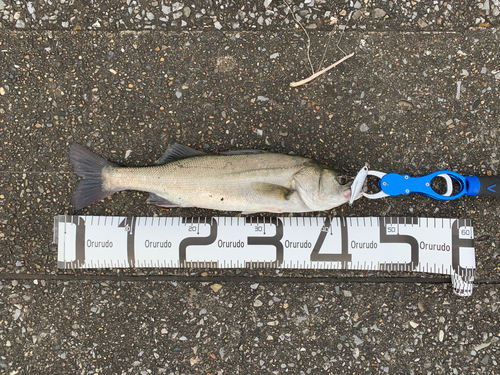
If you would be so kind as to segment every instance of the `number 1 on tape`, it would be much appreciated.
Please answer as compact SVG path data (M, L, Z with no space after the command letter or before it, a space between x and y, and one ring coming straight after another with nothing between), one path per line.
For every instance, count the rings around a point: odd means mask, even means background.
M54 242L58 244L58 265L60 269L149 267L188 268L264 268L378 270L424 272L451 275L455 294L463 296L471 295L475 269L474 232L470 220L458 219L364 217L347 218L309 217L280 217L272 218L226 217L198 218L160 217L57 216L54 222Z

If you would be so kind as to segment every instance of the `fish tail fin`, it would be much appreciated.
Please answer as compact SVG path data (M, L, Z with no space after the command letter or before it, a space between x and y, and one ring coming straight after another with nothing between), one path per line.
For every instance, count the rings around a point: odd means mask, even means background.
M78 183L72 197L73 206L75 211L93 204L120 190L108 190L104 189L102 171L107 167L117 166L107 161L91 151L78 144L72 144L70 148L70 160L75 172L81 179Z

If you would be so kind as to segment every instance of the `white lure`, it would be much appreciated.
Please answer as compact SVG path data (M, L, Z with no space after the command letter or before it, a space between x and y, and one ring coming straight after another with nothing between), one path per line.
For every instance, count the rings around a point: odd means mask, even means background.
M367 166L364 166L358 173L355 178L351 186L351 195L349 201L350 206L354 201L354 200L358 198L365 184L366 179L368 175L368 171L369 171Z

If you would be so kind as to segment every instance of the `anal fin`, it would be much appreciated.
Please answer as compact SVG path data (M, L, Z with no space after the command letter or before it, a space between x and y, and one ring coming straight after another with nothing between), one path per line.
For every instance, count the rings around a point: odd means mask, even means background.
M166 208L180 207L179 205L169 201L167 199L163 198L156 194L152 193L151 192L147 200L147 204L152 204Z

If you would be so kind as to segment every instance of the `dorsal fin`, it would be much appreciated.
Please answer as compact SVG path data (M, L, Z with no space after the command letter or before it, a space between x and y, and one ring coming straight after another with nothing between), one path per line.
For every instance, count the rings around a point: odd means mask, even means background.
M204 152L195 150L189 147L177 143L173 143L175 144L170 145L161 157L161 158L156 161L156 164L160 165L164 164L178 160L192 157L206 155Z

